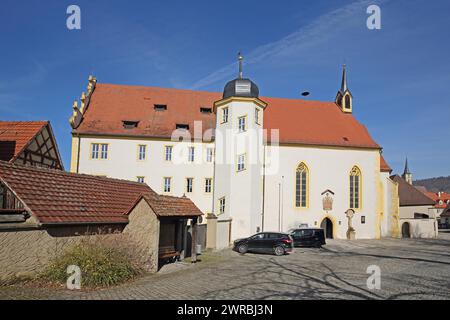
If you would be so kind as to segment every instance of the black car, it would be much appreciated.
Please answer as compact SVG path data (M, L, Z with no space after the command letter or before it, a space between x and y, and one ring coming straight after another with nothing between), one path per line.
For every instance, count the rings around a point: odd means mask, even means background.
M295 247L320 247L326 244L324 230L319 228L302 228L298 229L294 229L290 231L290 234L293 239Z
M293 240L290 235L285 233L267 232L262 232L264 233L259 233L247 238L235 240L234 243L233 250L234 250L242 254L249 252L262 253L270 253L279 256L292 252L293 248Z

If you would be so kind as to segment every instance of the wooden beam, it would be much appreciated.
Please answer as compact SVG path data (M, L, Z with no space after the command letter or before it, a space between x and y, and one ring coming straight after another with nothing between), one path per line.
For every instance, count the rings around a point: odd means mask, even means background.
M22 214L9 214L7 215L0 215L0 223L4 223L19 222L25 222L26 219L24 215Z

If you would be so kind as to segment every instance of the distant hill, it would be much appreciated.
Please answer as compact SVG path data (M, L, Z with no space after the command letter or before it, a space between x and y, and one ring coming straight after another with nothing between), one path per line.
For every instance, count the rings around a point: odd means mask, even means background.
M416 180L412 183L416 186L424 186L428 191L437 192L441 191L445 192L450 193L450 176L446 177L441 177L418 180Z

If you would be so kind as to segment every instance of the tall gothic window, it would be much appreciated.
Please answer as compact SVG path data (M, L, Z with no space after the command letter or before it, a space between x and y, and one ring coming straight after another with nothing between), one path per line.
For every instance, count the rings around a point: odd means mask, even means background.
M300 163L296 170L296 189L295 194L296 202L295 200L296 206L297 207L301 208L305 208L307 207L308 199L307 200L308 194L308 187L309 189L308 182L308 176L309 172L307 167L304 163Z
M360 169L356 166L354 166L351 171L350 174L350 208L353 209L360 209L361 207L361 173Z

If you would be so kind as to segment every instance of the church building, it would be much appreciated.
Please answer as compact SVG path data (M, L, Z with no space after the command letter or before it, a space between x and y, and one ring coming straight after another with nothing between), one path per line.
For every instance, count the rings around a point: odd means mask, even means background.
M327 238L350 239L376 239L388 236L399 237L398 216L399 212L397 184L389 178L391 170L382 155L382 147L374 141L366 128L353 115L353 97L347 82L347 72L344 65L341 86L334 101L327 102L259 96L261 92L255 82L243 76L242 68L243 58L239 54L239 72L237 78L227 83L222 93L152 87L130 86L98 83L94 77L90 77L87 91L73 106L71 171L138 181L147 184L159 194L189 197L204 214L201 223L207 224L208 246L215 248L227 247L233 240L264 231L285 231L304 226L325 228Z

